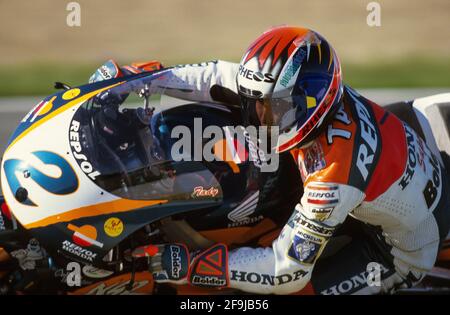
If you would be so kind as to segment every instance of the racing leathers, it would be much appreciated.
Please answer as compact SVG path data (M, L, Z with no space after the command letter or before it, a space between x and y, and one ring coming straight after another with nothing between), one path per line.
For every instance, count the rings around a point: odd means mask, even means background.
M447 178L438 152L429 149L429 145L422 140L413 129L393 115L346 86L342 104L332 121L317 138L301 148L291 149L291 154L296 161L304 183L304 194L294 210L292 215L271 247L263 248L242 247L230 250L228 262L229 287L252 293L275 294L287 294L297 292L309 284L315 292L325 294L390 292L399 288L409 287L420 281L434 265L441 241L446 237L450 224ZM237 102L236 75L239 70L238 64L221 61L214 61L196 65L187 65L171 68L151 83L150 91L195 101ZM347 220L360 222L361 236L331 257L319 259L331 237L339 236L341 225Z

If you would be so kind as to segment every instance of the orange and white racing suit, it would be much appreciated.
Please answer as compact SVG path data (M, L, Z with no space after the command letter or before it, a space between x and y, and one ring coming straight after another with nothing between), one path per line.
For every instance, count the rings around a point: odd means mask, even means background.
M434 265L441 241L447 235L450 224L447 179L438 151L433 152L412 128L376 104L366 99L350 88L345 86L343 103L333 120L315 140L303 147L292 150L292 156L296 159L304 184L304 193L292 215L271 247L263 248L242 247L229 251L229 287L253 293L286 294L297 292L308 284L316 293L329 294L390 292L398 288L409 287L420 281ZM151 86L151 93L164 93L181 98L197 101L235 101L237 93L235 79L239 64L222 61L215 61L201 64L175 67L153 82ZM345 233L340 229L344 221L359 222L356 234L350 242L334 255L319 259L330 239Z

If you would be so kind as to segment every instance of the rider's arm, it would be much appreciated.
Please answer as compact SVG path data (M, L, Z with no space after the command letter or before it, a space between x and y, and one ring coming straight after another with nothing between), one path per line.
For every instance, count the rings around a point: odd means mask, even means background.
M150 71L161 70L161 75L151 82L149 89L150 94L163 94L182 99L199 102L203 101L206 102L216 101L234 105L239 105L239 99L236 86L236 77L239 66L239 64L218 60L194 64L180 65L164 69L159 61L151 61L143 63L134 63L121 67L113 60L109 60L96 70L89 80L90 83L140 73L146 71Z
M207 102L214 101L237 105L239 105L239 99L236 86L236 76L239 68L239 64L220 60L216 60L195 64L180 65L166 69L161 76L157 77L150 85L150 94L163 94L182 99L193 101L203 101ZM125 66L121 68L124 74L138 73L141 71L148 71L148 67L147 63L139 64L135 63L130 66Z
M219 60L196 64L181 65L169 69L160 77L153 81L150 87L151 94L164 94L183 99L195 101L216 101L239 105L239 100L236 87L236 76L239 66L239 64Z
M150 94L163 94L182 99L199 102L208 102L215 101L230 104L239 105L239 99L236 87L236 75L239 68L239 64L221 60L215 60L196 64L179 65L166 70L163 75L159 77L151 83L150 90ZM123 69L129 69L126 65Z
M316 261L322 252L337 226L343 222L350 211L359 205L364 198L364 193L358 189L350 186L341 184L312 182L307 184L301 203L297 205L293 214L276 240L272 243L272 247L264 248L239 248L229 253L229 269L230 287L248 292L270 294L287 294L296 292L302 289L309 281Z

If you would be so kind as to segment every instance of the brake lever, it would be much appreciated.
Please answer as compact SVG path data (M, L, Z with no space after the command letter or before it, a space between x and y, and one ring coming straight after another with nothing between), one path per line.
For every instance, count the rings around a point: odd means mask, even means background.
M139 96L142 98L144 98L144 106L145 112L148 112L149 110L152 112L153 112L155 108L154 107L150 108L150 104L149 99L151 95L150 92L149 85L147 84L145 84L143 89L139 92Z

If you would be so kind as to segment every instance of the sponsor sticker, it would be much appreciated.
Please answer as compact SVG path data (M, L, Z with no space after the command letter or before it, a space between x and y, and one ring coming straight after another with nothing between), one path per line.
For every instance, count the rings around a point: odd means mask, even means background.
M288 256L304 264L314 264L315 259L317 258L323 243L323 239L317 236L311 234L304 231L299 231L294 237L293 241L288 251Z
M323 149L320 143L316 142L309 147L305 150L304 159L299 160L302 167L302 174L305 178L309 175L326 167L326 163L324 155Z
M211 188L206 189L202 186L198 186L196 187L195 187L191 195L191 196L195 198L204 197L213 197L217 196L219 192L218 188L214 187L209 187Z
M313 233L320 236L329 237L333 235L335 228L326 225L316 221L308 218L301 213L300 211L296 210L291 217L288 222L288 224L292 229L299 228L308 232Z
M308 274L308 272L302 269L289 273L281 274L276 276L268 274L253 272L248 272L240 270L230 270L230 280L234 281L238 281L244 283L249 283L256 284L264 286L270 286L281 285L292 282L298 281Z
M412 179L414 175L417 162L416 153L416 149L415 145L416 141L415 135L411 128L406 124L404 124L405 131L407 144L408 148L408 160L405 171L399 183L402 190L404 190L408 186Z
M199 255L192 264L189 278L191 284L207 287L219 287L226 286L227 284L228 255L226 246L222 244L217 244Z
M91 278L99 279L104 278L111 276L114 272L112 271L101 269L95 267L90 265L87 265L82 268L82 270L83 274L88 277Z
M274 76L273 74L269 72L267 73L263 73L258 71L254 71L249 69L242 65L240 65L239 70L239 75L249 80L258 82L262 82L271 83L275 82Z
M132 287L130 291L128 287L131 277L130 273L121 275L95 283L86 287L81 288L69 294L82 295L134 295L149 294L152 292L154 284L152 279L152 275L148 271L144 272L139 272L134 275L135 280Z
M0 231L2 231L6 229L5 226L5 221L4 221L2 213L0 211Z
M366 187L363 185L367 185L369 179L369 175L373 172L378 160L378 156L380 151L380 136L376 121L369 107L361 101L358 94L349 88L348 93L354 102L354 107L359 120L359 146L358 146L355 165L359 173L359 178L355 180L360 184L355 187Z
M301 49L299 49L294 56L289 62L288 64L285 68L283 74L281 78L280 83L285 88L292 84L291 79L296 76L295 75L299 69L306 55L306 54L305 50Z
M307 198L307 202L313 206L321 205L325 205L329 207L332 205L336 205L339 201L339 190L338 186L312 185L307 186L305 191Z
M181 251L179 246L170 246L171 267L171 274L172 278L180 279L180 272L182 272L182 255L180 251Z
M232 210L227 216L233 223L228 225L229 227L233 226L237 226L246 224L250 224L262 220L263 218L262 216L250 217L256 210L259 199L259 190L250 195Z
M264 218L264 216L260 215L252 217L247 217L245 218L241 221L236 222L232 222L228 224L228 228L238 227L241 226L254 224L259 222L263 220Z
M365 288L371 286L375 286L371 282L372 271L369 270L369 266L373 266L374 262L372 262L367 265L367 270L361 272L350 277L344 279L340 282L332 286L321 291L320 294L325 295L334 295L353 294ZM380 273L379 277L382 279L386 279L388 276L392 275L393 271L381 264L376 263L378 267Z
M63 250L73 255L80 257L80 258L90 262L93 262L94 260L97 256L97 254L90 250L71 242L67 240L65 240L62 244L62 250Z
M310 209L313 214L315 219L319 220L320 221L324 221L328 218L329 218L331 214L334 209L334 207L314 207Z
M102 248L104 244L98 241L97 240L97 231L95 227L90 225L84 225L80 227L78 227L72 224L68 224L67 228L75 233L72 236L72 242L80 246L85 247L95 246L101 248Z
M72 153L82 171L90 178L95 181L97 176L102 175L96 170L95 170L92 164L89 160L87 156L83 152L83 148L80 141L82 137L80 133L80 128L81 126L79 121L73 119L70 126L69 135L69 140Z
M65 100L70 100L76 97L80 94L81 90L79 88L75 88L67 91L62 95L62 99Z
M109 236L112 237L117 237L121 235L123 231L124 227L123 223L120 219L116 217L112 217L105 221L104 228L105 233Z
M44 100L40 102L25 116L21 122L23 123L29 121L27 122L32 123L37 120L41 118L45 115L49 113L53 108L53 102L56 98L56 96L53 96L53 97L46 101L44 101Z

